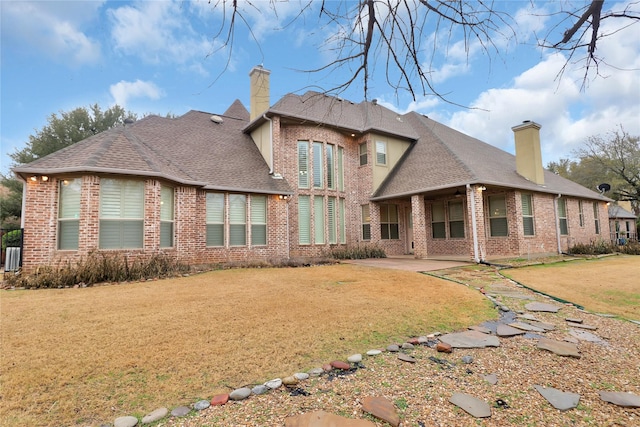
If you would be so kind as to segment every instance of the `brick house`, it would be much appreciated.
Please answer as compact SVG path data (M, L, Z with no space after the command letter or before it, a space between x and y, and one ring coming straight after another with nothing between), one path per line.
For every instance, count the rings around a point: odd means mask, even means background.
M192 111L176 119L152 116L100 133L32 163L14 168L14 173L25 181L23 217L24 233L23 267L27 272L39 265L78 259L93 251L120 251L134 258L164 253L191 264L254 260L278 260L321 255L333 247L377 244L391 255L412 254L416 257L461 257L472 260L562 252L575 243L609 238L607 207L608 198L542 169L538 124L528 121L514 127L516 156L447 127L419 113L398 114L374 102L356 103L314 92L286 95L271 106L269 98L269 71L257 66L250 73L251 99L250 112L237 100L221 115Z

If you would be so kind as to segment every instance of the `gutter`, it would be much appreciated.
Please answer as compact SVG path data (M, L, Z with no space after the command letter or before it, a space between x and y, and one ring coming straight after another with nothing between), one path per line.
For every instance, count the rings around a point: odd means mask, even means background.
M481 261L478 254L479 253L478 242L477 228L476 221L475 193L471 188L471 186L467 183L466 188L467 192L470 192L471 204L471 209L472 231L473 241L474 261L479 264Z

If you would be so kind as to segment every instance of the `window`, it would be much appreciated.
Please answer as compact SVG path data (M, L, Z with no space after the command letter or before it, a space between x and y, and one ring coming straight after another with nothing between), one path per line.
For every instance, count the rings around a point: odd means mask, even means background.
M345 210L345 199L340 198L342 199L339 199L339 204L340 226L340 241L341 245L346 243L346 228L345 217L346 219Z
M206 193L206 246L225 246L224 234L225 202L224 194L220 193Z
M337 244L337 201L335 197L328 197L327 208L328 213L329 243L332 244Z
M338 183L338 190L340 191L344 191L344 151L343 147L338 147L338 177L337 175Z
M360 166L366 165L368 162L368 156L367 145L368 144L364 143L359 145L359 152Z
M371 240L370 219L370 208L368 204L361 206L362 224L362 240Z
M450 201L448 205L449 209L449 232L451 238L464 238L465 236L464 218L463 201Z
M376 146L376 164L381 165L386 165L387 163L387 147L386 142L380 141L376 141L375 148Z
M393 205L380 205L380 215L381 237L384 240L399 239L399 235L398 212L397 205Z
M504 194L499 196L489 196L489 209L490 231L490 235L494 237L508 236L508 230L506 208L506 200Z
M324 198L321 196L315 196L314 199L314 244L325 244L324 229L324 221L325 217L324 212Z
M596 234L600 234L599 214L598 209L598 204L597 202L593 202L593 210L595 226L595 232Z
M578 201L579 215L579 223L580 227L584 227L584 218L583 205L583 201L581 200Z
M529 194L521 194L522 206L523 228L524 236L532 236L535 234L534 221L533 209L532 202L532 196Z
M100 183L100 219L99 248L104 249L143 248L144 201L144 182L140 181L113 179L102 179Z
M446 238L445 214L443 202L435 202L431 205L432 227L432 238Z
M298 188L309 188L309 143L305 141L298 141Z
M246 196L242 194L229 194L229 242L230 246L242 246L246 245Z
M557 212L559 220L560 234L563 235L568 235L568 227L566 207L566 199L560 197L557 201Z
M327 146L326 160L327 176L327 187L333 190L336 188L335 173L335 145L329 144Z
M170 187L162 186L161 189L160 224L160 247L173 247L174 245L174 189Z
M255 246L258 245L267 245L267 200L266 196L261 196L253 195L251 198L251 244Z
M310 196L298 196L298 224L299 240L299 244L311 244L310 223L311 218L310 203Z
M323 177L323 143L317 142L313 142L313 188L324 188Z
M78 250L79 222L81 203L81 179L77 178L76 179L64 180L60 182L58 223L58 249L63 250Z

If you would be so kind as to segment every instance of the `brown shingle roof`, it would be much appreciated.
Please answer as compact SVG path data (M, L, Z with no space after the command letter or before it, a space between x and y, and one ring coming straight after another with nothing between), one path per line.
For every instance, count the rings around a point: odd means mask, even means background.
M221 190L288 194L292 191L284 179L273 179L269 174L269 168L249 135L242 132L249 120L249 113L237 99L221 117L222 123L213 123L210 113L191 111L175 119L153 116L149 116L125 127L120 126L93 136L57 152L28 164L13 168L16 173L25 174L96 173L112 173L163 178L175 182Z

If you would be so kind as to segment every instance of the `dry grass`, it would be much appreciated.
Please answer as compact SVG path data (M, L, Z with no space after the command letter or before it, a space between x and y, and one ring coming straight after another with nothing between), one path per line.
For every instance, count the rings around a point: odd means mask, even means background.
M215 393L307 369L328 361L414 335L463 328L496 315L479 293L458 284L415 273L345 265L296 269L255 269L218 271L185 278L81 289L1 292L0 304L2 351L1 369L2 379L0 424L4 426L33 425L97 425L123 415L142 415L160 406L172 407L210 397Z
M566 300L584 306L588 311L614 314L629 319L640 320L640 256L617 256L603 258L529 267L503 271L505 275L531 288Z

